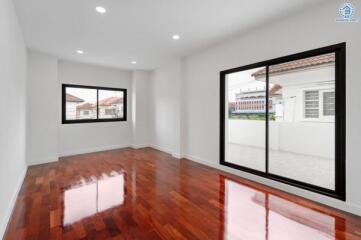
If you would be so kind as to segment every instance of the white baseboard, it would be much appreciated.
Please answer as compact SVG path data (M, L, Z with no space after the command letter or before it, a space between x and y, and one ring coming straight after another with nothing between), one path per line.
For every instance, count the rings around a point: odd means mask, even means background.
M19 178L16 184L15 190L14 190L9 203L5 214L2 218L1 220L0 231L0 239L3 239L6 229L12 215L14 207L15 207L16 201L22 185L27 171L27 167L25 167L25 168L19 177Z
M30 166L42 164L48 163L55 162L59 160L59 157L57 156L53 156L51 157L42 157L32 158L28 160L27 161L27 165ZM32 160L33 159L35 160Z
M132 147L131 144L123 144L119 145L115 145L98 147L96 147L83 149L79 149L67 151L64 152L59 154L59 157L63 157L75 155L90 153L95 152L111 150L125 148Z
M172 153L172 157L179 159L183 158L181 157L183 156L179 153Z
M171 149L157 145L151 144L148 146L150 147L157 150L167 153L171 155L173 155L171 156L178 159L182 158L182 157L181 153L177 153L172 151Z
M215 163L211 162L201 158L185 154L186 155L181 156L187 159L210 167L227 172L257 183L287 192L310 200L316 202L347 212L360 216L361 216L361 206L354 204L355 203L346 202L336 199L322 195L282 183L251 174L225 166Z
M151 146L148 144L134 144L131 146L134 150L135 149L145 148Z
M171 149L161 146L152 144L150 144L149 147L153 148L160 151L170 154L172 154L172 153Z
M193 156L185 154L183 154L182 157L195 162L215 168L220 169L222 170L220 166L217 165L219 164L215 164L209 161L207 161L198 157Z

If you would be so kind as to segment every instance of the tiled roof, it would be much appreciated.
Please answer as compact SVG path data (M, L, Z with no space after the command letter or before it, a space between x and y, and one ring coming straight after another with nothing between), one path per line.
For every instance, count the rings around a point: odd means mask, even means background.
M99 105L102 106L108 106L114 104L118 104L123 103L123 98L119 97L110 97L99 101Z
M123 98L119 97L110 97L99 101L99 106L109 106L113 104L118 104L123 103ZM78 106L77 105L77 110L91 110L96 108L96 104L86 103L83 104Z
M79 110L91 110L96 108L96 105L94 104L89 103L85 103L76 107L78 111Z
M99 101L99 106L109 106L113 104L118 104L123 102L123 98L119 97L110 97ZM96 104L88 103L84 103L84 104L77 106L77 110L91 110L96 108L97 107Z
M302 59L288 62L271 66L270 65L269 72L270 74L275 73L279 73L287 71L305 68L311 67L319 65L331 63L335 62L335 54L333 53L328 53L330 54L326 54ZM259 70L252 74L253 77L259 77L266 74L266 69L264 68L260 70Z
M66 102L79 102L77 103L81 102L84 102L84 100L73 95L67 93L66 96Z
M273 86L269 91L269 95L273 96L271 95L277 95L279 90L283 87L279 86L281 85L275 84Z

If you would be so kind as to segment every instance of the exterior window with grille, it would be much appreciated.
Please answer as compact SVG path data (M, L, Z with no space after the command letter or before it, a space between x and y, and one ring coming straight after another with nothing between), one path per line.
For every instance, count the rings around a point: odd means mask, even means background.
M323 92L323 115L326 116L334 116L335 114L335 92L333 91L329 91L331 92Z
M319 91L317 90L311 90L309 91L305 91L304 94L304 100L305 100L304 104L305 112L304 110L305 118L309 119L310 118L319 118Z
M335 115L335 93L334 89L321 89L319 90L308 90L304 91L304 118L312 120L332 120Z

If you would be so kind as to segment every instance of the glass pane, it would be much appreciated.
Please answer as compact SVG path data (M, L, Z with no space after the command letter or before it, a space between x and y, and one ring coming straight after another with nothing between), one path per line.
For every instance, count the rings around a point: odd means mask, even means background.
M99 90L99 119L123 118L123 92L121 91L105 90Z
M97 119L97 110L96 106L97 94L97 89L78 88L68 87L66 89L66 120L70 120L93 119Z
M269 172L273 174L311 184L333 190L335 189L335 134L334 109L335 97L334 93L335 89L335 53L322 55L270 66L269 85L270 112L269 133Z
M229 74L226 77L226 112L225 127L226 131L225 142L225 161L249 168L261 171L265 171L265 102L266 89L265 78L265 67L262 67Z

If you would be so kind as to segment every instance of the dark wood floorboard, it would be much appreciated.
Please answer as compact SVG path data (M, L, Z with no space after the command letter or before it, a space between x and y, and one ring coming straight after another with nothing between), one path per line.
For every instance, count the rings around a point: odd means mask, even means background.
M35 239L157 239L267 239L307 240L336 239L361 239L361 218L356 216L309 201L196 163L185 159L180 160L173 158L168 154L149 148L136 150L123 149L86 154L62 158L59 162L29 167L26 177L20 192L4 238L8 240Z

